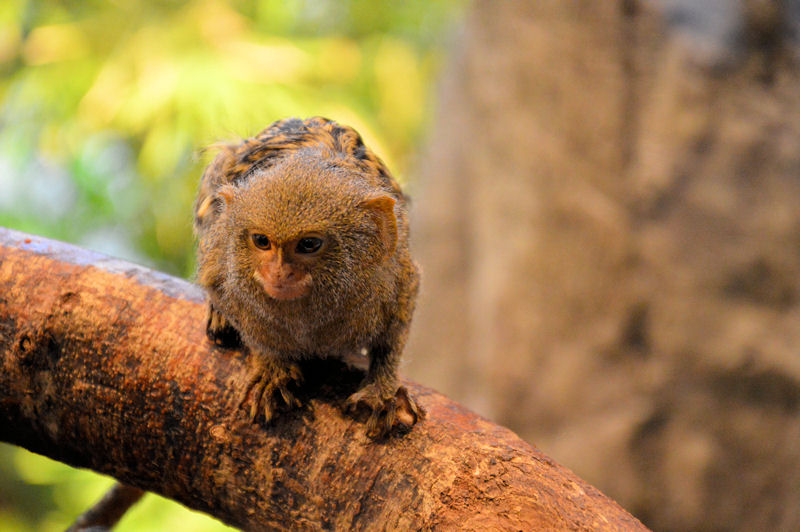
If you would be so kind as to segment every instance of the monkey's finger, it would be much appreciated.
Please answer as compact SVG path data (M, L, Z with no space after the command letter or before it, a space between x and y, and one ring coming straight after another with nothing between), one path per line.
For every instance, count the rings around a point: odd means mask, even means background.
M266 423L270 423L274 416L274 410L273 406L270 401L265 401L263 409L264 418Z
M301 402L290 392L286 386L280 386L279 389L280 394L285 404L290 407L301 407Z
M303 380L302 372L299 366L295 364L291 364L289 367L288 376L290 379L298 384L301 384Z
M252 397L249 413L250 421L253 422L258 409L259 398L263 389L260 390L256 387L260 384L261 378L257 373L256 375L251 376L244 390L241 394L241 398L237 405L236 410L242 409L247 402L252 393Z
M394 426L396 418L396 405L393 399L388 402L384 404L385 412L383 423L386 432L388 433Z
M249 417L251 423L255 422L259 409L260 404L262 399L261 394L257 394L253 398L250 405Z
M406 388L401 386L397 391L395 397L397 416L397 422L405 429L409 429L420 420L424 419L425 412L414 400L408 393Z
M380 411L374 411L370 416L366 424L366 429L367 436L373 439L379 439L383 437L386 433L385 429L385 425L381 421L382 416Z
M259 412L265 408L268 408L269 398L267 388L267 384L261 375L256 381L252 388L252 397L250 405L250 419L251 423L255 422Z
M346 401L345 406L347 412L352 413L356 413L364 403L364 395L363 391L359 391L350 395Z

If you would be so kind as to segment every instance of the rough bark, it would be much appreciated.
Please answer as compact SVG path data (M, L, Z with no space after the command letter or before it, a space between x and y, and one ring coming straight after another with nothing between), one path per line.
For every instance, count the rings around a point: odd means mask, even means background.
M800 357L800 178L800 3L796 0L628 0L596 1L530 0L514 2L477 1L442 83L440 105L421 172L414 235L425 276L421 304L410 347L408 371L488 417L512 428L616 498L652 528L662 530L800 530Z
M543 529L642 530L642 525L608 498L503 428L488 422L427 388L406 383L428 411L428 418L408 434L377 443L367 439L363 424L342 415L339 404L354 390L364 373L333 361L309 361L304 392L309 408L286 414L269 427L251 423L236 407L247 380L246 353L216 348L205 339L203 295L195 286L169 276L53 241L0 228L0 439L67 463L111 475L130 486L156 492L243 529L362 530L390 529L529 530Z

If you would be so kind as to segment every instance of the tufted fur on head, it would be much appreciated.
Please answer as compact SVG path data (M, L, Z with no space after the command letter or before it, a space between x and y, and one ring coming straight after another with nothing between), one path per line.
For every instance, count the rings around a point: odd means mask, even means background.
M366 147L359 133L352 128L322 117L314 117L305 120L290 118L275 122L253 137L234 143L212 145L209 149L218 149L219 153L205 171L195 207L195 228L203 224L206 216L214 213L215 192L225 184L238 185L257 170L265 170L277 164L284 158L301 150L316 149L329 158L336 158L339 164L371 178L373 185L385 190L397 198L405 200L403 193L382 160Z

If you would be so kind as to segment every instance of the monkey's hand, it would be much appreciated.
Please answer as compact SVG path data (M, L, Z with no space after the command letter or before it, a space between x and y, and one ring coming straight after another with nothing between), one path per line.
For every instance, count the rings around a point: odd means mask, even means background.
M255 421L259 413L263 413L266 423L271 422L280 411L300 407L301 403L290 389L298 387L302 380L302 374L300 368L295 362L278 359L256 353L250 356L251 363L255 366L238 408L241 408L249 402L249 414L251 421Z
M208 309L208 316L206 328L207 335L210 341L219 346L227 348L236 348L242 345L241 339L238 332L222 314L220 314L209 302Z
M386 437L395 430L402 432L409 430L419 421L424 418L425 413L423 409L417 405L404 386L400 386L394 394L381 393L379 386L375 383L371 383L364 386L358 391L350 396L347 401L347 410L351 413L356 414L366 412L369 416L366 424L368 436L374 439Z

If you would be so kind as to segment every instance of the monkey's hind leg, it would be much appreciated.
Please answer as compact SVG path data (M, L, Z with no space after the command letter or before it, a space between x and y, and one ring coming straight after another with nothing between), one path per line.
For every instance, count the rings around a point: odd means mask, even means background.
M249 358L252 368L249 380L239 404L239 409L249 402L249 416L253 423L261 412L266 422L271 422L281 410L288 410L294 408L298 408L303 405L291 390L297 389L303 380L299 365L292 361L283 360L258 353L252 353Z
M237 348L242 346L241 338L238 332L223 315L218 312L211 303L209 303L206 330L207 335L210 341L221 347L228 348Z

